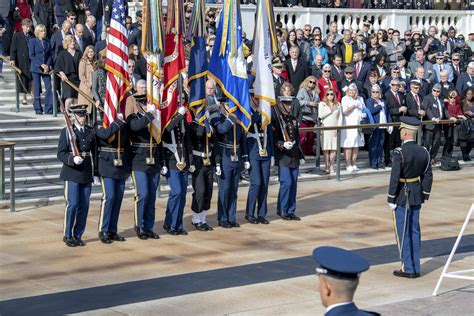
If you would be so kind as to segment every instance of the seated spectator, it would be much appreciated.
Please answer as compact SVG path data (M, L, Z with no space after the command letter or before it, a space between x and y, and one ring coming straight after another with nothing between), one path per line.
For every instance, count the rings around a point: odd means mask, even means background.
M65 81L67 79L77 86L81 85L80 84L79 76L78 71L81 54L79 51L73 35L67 35L63 41L63 49L59 53L55 65L54 70L59 73L61 80L63 81L61 86L62 96L61 96L65 101L65 109L69 108L69 105L73 104L77 104L77 100L78 94L72 87L68 85Z
M317 85L317 81L316 77L312 76L308 76L301 84L297 94L297 98L300 104L302 113L302 118L301 127L314 127L318 120L318 111L317 107L319 102L319 93ZM314 145L315 133L313 132L300 132L300 142L302 151L306 155L314 155L315 151Z
M323 99L318 106L318 115L321 120L323 126L327 127L330 126L341 126L343 118L341 111L341 106L336 98L335 91L328 88ZM337 130L326 130L322 132L321 138L321 144L325 160L325 173L335 174L334 162L336 156L337 144Z
M342 99L341 103L343 116L343 126L359 125L363 117L365 106L363 99L358 94L357 85L351 84L346 94ZM346 170L349 172L354 172L359 170L356 164L359 146L360 147L364 146L364 137L359 129L345 129L341 131L341 146L344 150L346 162Z
M318 80L318 84L319 94L320 99L324 98L325 95L327 90L331 89L335 92L337 101L339 102L342 98L342 96L337 83L335 80L331 79L331 65L327 64L323 66L323 68L322 77Z
M469 135L465 138L460 136L460 146L462 153L462 157L464 161L471 161L471 158L469 156L472 149L474 145L474 87L469 87L465 92L461 101L462 110L467 119L471 120L471 130Z
M80 82L79 89L83 91L88 95L92 95L93 74L94 70L95 58L95 53L93 45L88 45L85 49L81 59L79 63L79 70L78 68ZM85 97L80 94L78 96L78 104L87 104L87 112L90 114L92 111L92 105Z

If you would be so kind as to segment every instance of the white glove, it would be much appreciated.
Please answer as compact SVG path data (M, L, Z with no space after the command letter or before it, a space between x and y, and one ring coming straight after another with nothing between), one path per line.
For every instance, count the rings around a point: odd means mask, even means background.
M390 209L393 210L397 207L397 205L393 203L388 203Z
M121 120L119 121L124 121L124 118L123 113L118 113L117 115L117 119Z
M209 120L210 117L210 112L207 110L206 109L205 115Z
M186 111L186 108L184 106L180 106L178 110L178 113L182 115L185 115Z
M285 141L283 145L285 149L290 150L292 149L293 145L294 144L290 141Z
M95 176L93 178L93 184L95 185L99 185L100 184L100 180L99 177Z
M249 170L251 166L250 163L251 162L245 161L244 164L244 168L245 170Z
M193 173L196 169L195 165L190 165L189 169L187 170L191 173Z
M74 156L73 161L75 165L79 165L82 164L82 163L84 159L82 157L78 156Z
M165 176L168 172L168 168L165 166L164 165L161 169L161 175Z
M361 118L367 118L367 114L366 113L362 113L361 116Z
M221 175L221 169L220 165L217 165L216 168L216 175L219 176Z
M271 166L272 168L275 164L275 159L272 155L270 162L271 160Z
M152 104L148 104L147 107L147 112L149 112L154 113L156 109L156 107Z
M305 159L300 159L300 165L304 165L305 163Z

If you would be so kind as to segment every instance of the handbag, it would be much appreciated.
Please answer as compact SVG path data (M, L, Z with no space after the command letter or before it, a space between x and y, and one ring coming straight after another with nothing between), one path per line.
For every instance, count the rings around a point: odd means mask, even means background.
M449 156L445 156L441 158L441 170L446 171L451 171L460 170L460 166L457 158L455 157Z

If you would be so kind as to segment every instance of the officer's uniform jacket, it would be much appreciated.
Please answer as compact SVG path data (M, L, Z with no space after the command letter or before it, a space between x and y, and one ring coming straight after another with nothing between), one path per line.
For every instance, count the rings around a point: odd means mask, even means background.
M143 114L139 113L127 115L127 125L129 129L131 149L132 153L132 171L141 171L149 174L159 172L161 167L165 165L164 157L161 144L157 144L155 139L152 137L152 149L153 151L152 156L156 163L148 165L146 162L150 155L150 134L148 128L154 118L153 113L146 112Z
M247 146L249 158L251 160L269 160L274 154L273 145L273 137L272 126L268 125L266 129L266 147L264 141L264 131L262 128L262 116L259 112L252 109L251 116L252 123L249 128L247 135ZM267 155L262 157L259 153L259 145L257 140L257 136L259 138L261 146L266 149Z
M423 147L419 145L414 141L403 142L401 147L395 149L393 153L392 169L388 193L388 202L404 206L408 203L411 206L421 205L424 201L429 199L433 179L430 156L427 150ZM405 194L405 185L408 192L408 200Z
M275 165L282 167L295 168L299 167L300 159L304 159L304 155L300 146L300 140L298 124L297 119L291 112L287 115L282 115L282 119L283 119L287 126L287 131L291 139L294 143L292 149L288 150L283 147L284 142L285 142L282 130L274 108L272 108L272 120L273 136L273 140L275 147ZM279 106L278 104L275 106Z
M62 129L59 140L57 155L57 157L63 164L60 175L60 178L65 181L70 181L78 183L85 184L93 182L93 170L92 157L95 153L95 134L92 127L85 125L83 134L81 133L74 123L72 126L72 130L76 137L76 143L81 157L85 160L79 165L75 165L73 160L74 156L72 152L71 140L68 134L67 128Z
M100 176L108 178L120 179L124 179L128 177L131 168L130 159L130 146L126 124L119 120L114 120L106 129L101 121L97 122L94 128L97 138L98 152L97 156L98 170ZM122 166L115 166L114 161L121 158Z
M175 114L166 127L162 135L162 141L164 157L168 169L172 169L177 170L178 168L176 166L177 160L175 154L169 146L172 145L172 132L174 132L175 141L176 149L179 155L180 155L180 159L186 163L185 170L189 167L192 160L192 149L190 140L189 135L188 125L185 120L185 116L178 113Z
M242 128L238 122L236 122L235 118L231 116L228 117L221 113L220 115L213 115L211 120L211 124L216 131L216 142L220 157L221 156L230 156L234 155L234 124L235 126L235 132L236 136L235 141L237 148L237 156L244 161L248 161L247 138Z
M192 164L196 166L200 166L203 165L203 159L206 153L206 138L208 138L208 153L208 157L212 165L216 165L216 161L221 161L218 155L218 151L215 145L216 137L214 129L209 139L207 134L206 127L201 125L194 119L189 125L189 137L191 145L193 157Z

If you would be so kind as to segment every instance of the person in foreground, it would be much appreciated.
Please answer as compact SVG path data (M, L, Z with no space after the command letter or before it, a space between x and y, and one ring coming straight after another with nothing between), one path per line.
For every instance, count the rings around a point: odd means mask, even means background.
M356 253L335 247L324 246L313 249L313 258L319 265L316 269L316 274L319 278L319 289L321 301L324 307L326 307L325 316L332 316L341 315L350 316L381 315L377 313L358 309L353 300L359 281L360 274L368 270L370 266L366 259Z
M430 155L425 148L417 144L415 140L417 131L421 123L417 118L411 117L401 117L400 132L400 137L403 142L401 147L396 148L393 153L391 174L387 200L390 208L393 212L393 216L396 239L400 255L401 263L401 269L393 272L396 277L415 278L420 277L420 254L421 240L419 219L421 206L424 201L429 199L433 178Z

